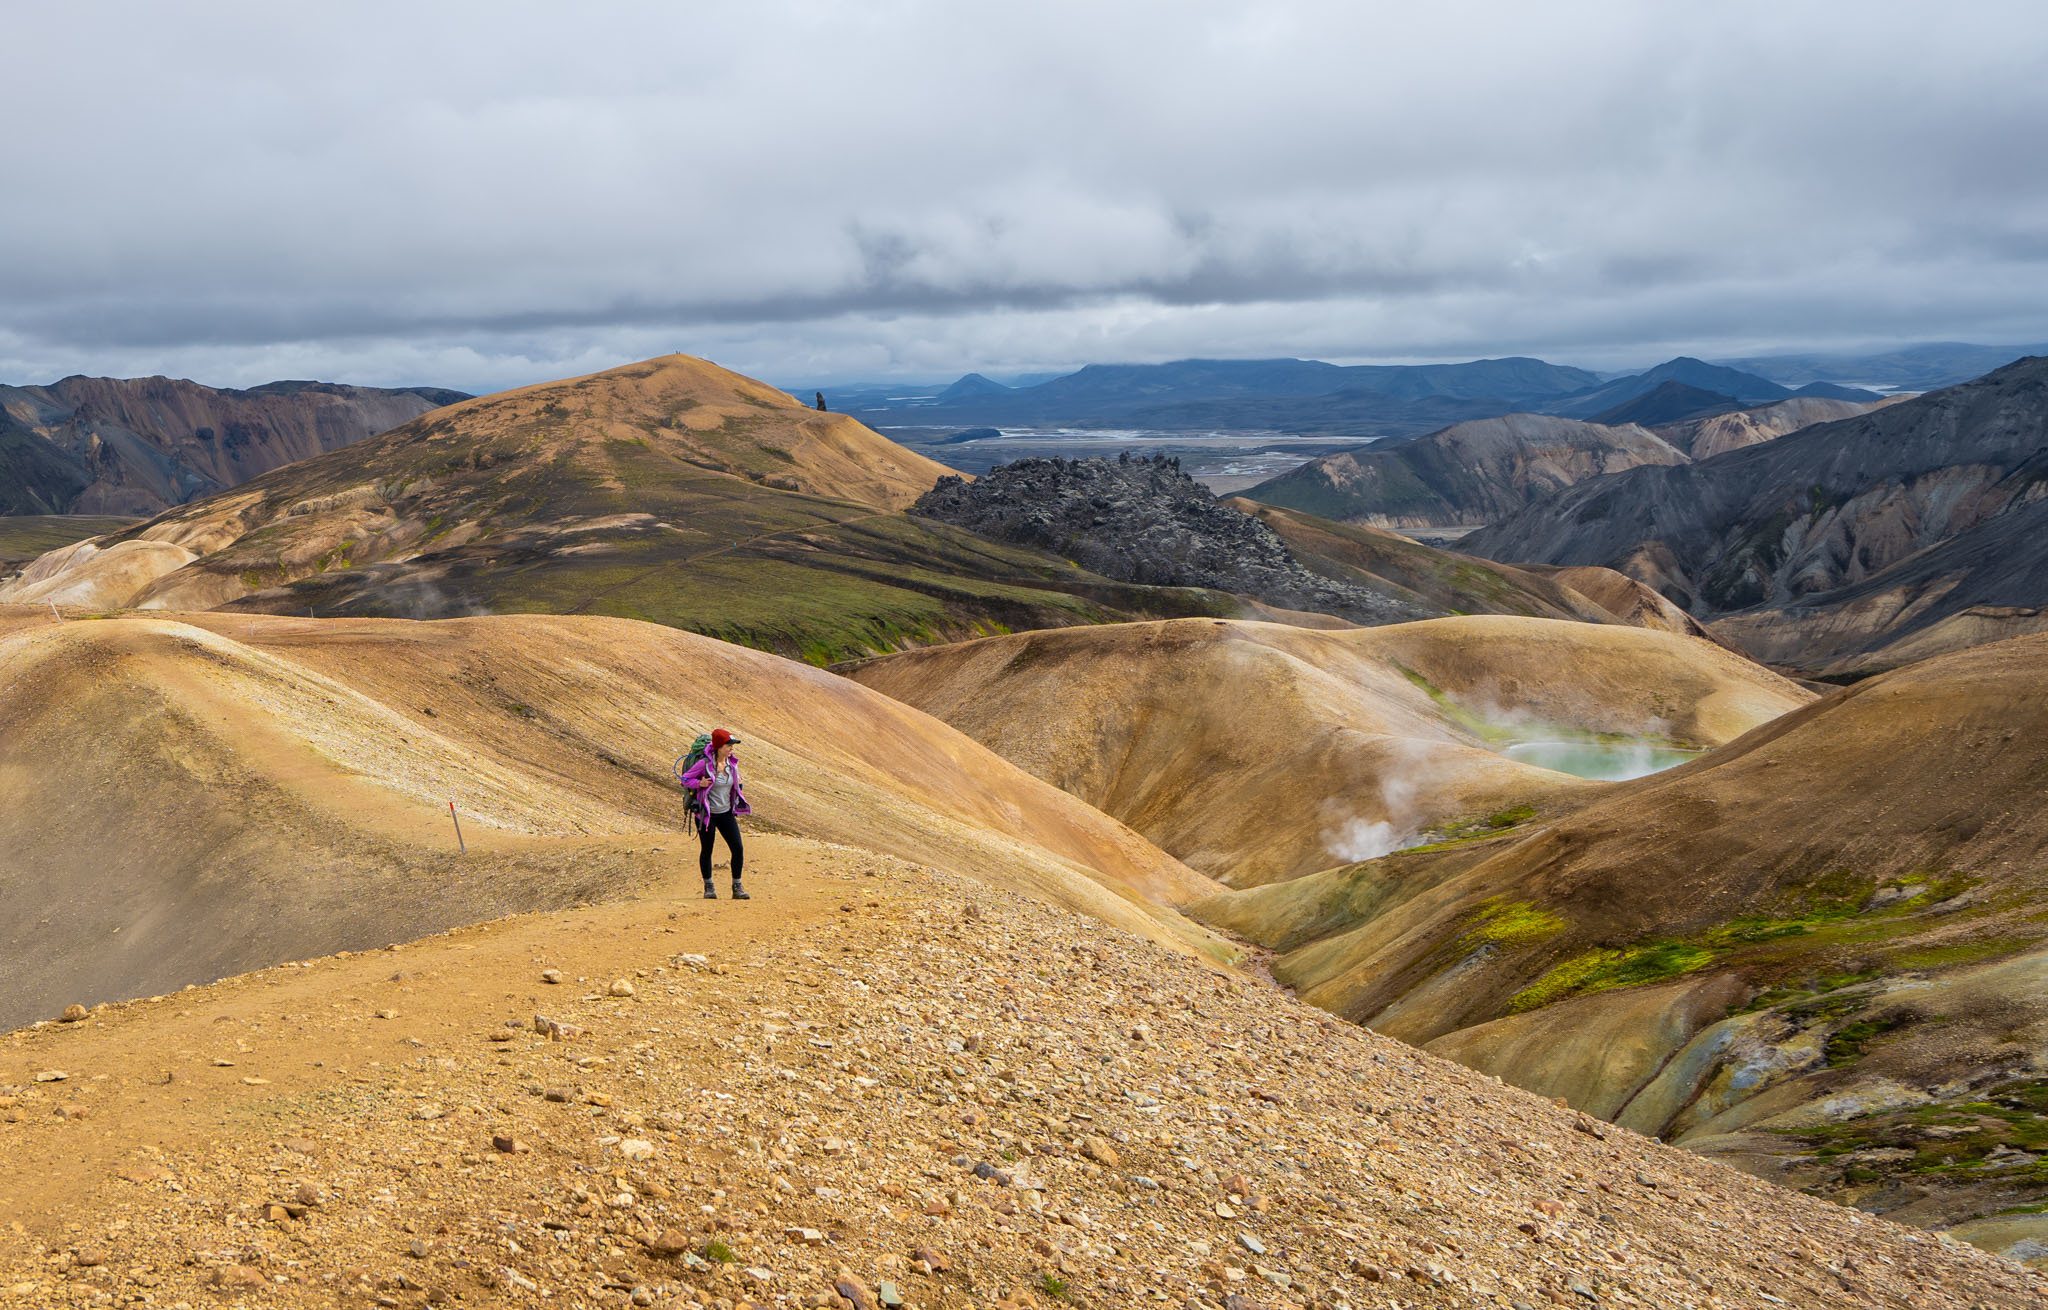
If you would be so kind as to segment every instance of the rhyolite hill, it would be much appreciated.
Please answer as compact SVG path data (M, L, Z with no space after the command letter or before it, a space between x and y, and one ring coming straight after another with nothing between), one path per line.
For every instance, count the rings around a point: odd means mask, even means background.
M1655 587L1761 658L1811 671L1852 674L2039 628L2048 602L2048 358L2028 358L1973 381L1686 465L1636 469L1578 484L1472 534L1461 546L1496 559L1616 567Z
M287 464L328 452L403 424L436 408L468 398L463 393L436 388L376 388L307 381L278 382L247 389L222 389L164 377L121 379L75 376L41 386L0 386L0 514L67 514L143 516L220 491Z

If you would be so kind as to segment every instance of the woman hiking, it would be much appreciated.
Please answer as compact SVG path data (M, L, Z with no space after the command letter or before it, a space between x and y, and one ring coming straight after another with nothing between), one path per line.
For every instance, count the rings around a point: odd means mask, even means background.
M731 859L731 895L734 900L751 900L742 883L744 856L739 817L752 813L743 792L735 749L740 740L721 727L712 732L708 752L685 772L680 782L690 797L700 840L700 869L705 899L718 899L713 880L713 850L717 836L723 834Z

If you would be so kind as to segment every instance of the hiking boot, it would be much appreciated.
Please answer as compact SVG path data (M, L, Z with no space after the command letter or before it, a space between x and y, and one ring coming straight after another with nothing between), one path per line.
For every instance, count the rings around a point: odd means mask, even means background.
M713 881L707 878L703 884L703 897L706 899L719 899Z
M732 884L731 898L735 900L749 900L751 898L740 882L736 881Z

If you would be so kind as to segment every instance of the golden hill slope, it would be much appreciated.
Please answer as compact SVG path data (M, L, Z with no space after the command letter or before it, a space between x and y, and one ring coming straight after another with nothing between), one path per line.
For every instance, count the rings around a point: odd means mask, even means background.
M1584 1131L1573 1112L1321 1015L1250 979L1222 977L1145 941L1029 898L859 851L782 838L766 846L781 876L774 900L710 905L692 898L687 873L634 902L520 917L382 951L285 967L1 1038L0 1300L37 1309L108 1304L315 1306L766 1306L882 1303L892 1292L912 1307L1485 1305L1828 1306L1854 1310L2020 1310L2048 1296L2048 1278L2011 1263L1776 1188L1620 1130ZM535 1013L580 1031L554 1042L534 1031Z
M869 690L789 661L652 625L600 619L517 617L435 623L201 615L52 623L46 611L0 609L0 852L0 958L10 962L0 1025L52 1015L66 1004L169 989L282 959L384 943L492 915L625 893L634 888L633 860L656 844L682 858L687 835L668 768L693 734L721 722L739 732L763 825L918 858L1026 887L1163 936L1182 931L1154 912L1211 886L1125 828L1018 770L948 727ZM459 802L471 853L457 855L446 805Z
M1276 973L1315 1003L1590 1110L1918 1222L1946 1224L2048 1199L2048 1170L2002 1152L2038 1147L2048 1100L2048 898L2048 818L2039 801L2048 758L2048 638L2025 638L1942 658L1860 684L1768 725L1691 765L1625 785L1570 815L1489 843L1393 858L1203 902L1197 916L1279 950Z
M106 581L75 602L105 607L208 608L342 565L406 560L432 548L542 529L544 507L569 511L554 526L557 534L583 535L609 527L596 503L575 514L577 499L632 495L634 482L667 474L678 480L706 474L885 512L903 509L947 471L844 416L813 411L778 390L692 357L677 354L592 375L467 400L325 459L302 461L239 492L217 496L162 516L125 535L190 551L182 560L167 556L153 579Z
M1500 812L1528 804L1549 807L1597 791L1598 785L1511 760L1495 748L1512 741L1606 734L1703 747L1720 744L1810 699L1798 687L1708 642L1630 627L1504 617L1468 617L1345 631L1315 631L1265 624L1191 620L1021 634L906 653L851 666L849 676L950 722L1025 768L1119 818L1192 865L1236 887L1296 876L1438 833L1467 831L1528 816Z

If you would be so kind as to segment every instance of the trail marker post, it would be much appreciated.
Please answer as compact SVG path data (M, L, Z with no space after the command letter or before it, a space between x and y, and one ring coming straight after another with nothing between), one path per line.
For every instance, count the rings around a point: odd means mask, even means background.
M466 854L466 844L463 838L455 803L452 799L447 803L458 841L459 853Z

